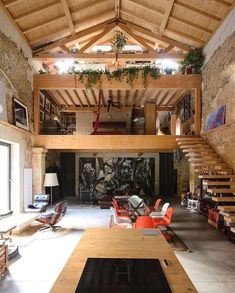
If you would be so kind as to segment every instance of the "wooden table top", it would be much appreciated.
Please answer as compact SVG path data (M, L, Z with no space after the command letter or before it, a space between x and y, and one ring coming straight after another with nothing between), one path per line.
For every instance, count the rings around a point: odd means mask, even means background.
M88 257L99 258L140 258L159 259L169 284L173 292L185 293L188 292L197 292L191 281L176 257L165 239L160 232L158 235L144 235L143 232L150 229L123 229L101 228L90 228L92 229L87 229L82 238L74 250L52 288L50 292L53 293L74 293ZM167 266L164 265L164 259L168 261L169 265Z

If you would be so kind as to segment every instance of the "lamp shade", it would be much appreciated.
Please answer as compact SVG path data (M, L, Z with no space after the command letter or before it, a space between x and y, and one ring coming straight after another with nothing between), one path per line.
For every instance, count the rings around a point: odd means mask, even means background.
M57 174L55 173L46 173L45 175L44 186L47 187L57 186L59 185L57 177Z

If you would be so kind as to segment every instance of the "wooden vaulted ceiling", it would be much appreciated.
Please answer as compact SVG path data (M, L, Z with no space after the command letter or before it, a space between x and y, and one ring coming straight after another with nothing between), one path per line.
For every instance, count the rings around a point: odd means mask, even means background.
M89 51L94 44L107 44L111 39L116 25L128 35L130 44L137 43L150 53L156 53L156 49L160 49L160 54L172 56L186 52L191 47L199 48L204 46L234 6L234 0L76 0L0 0L0 4L30 44L37 57L45 58L44 53L55 53L59 52L64 54L71 55L82 54ZM71 49L77 41L80 46L78 53L72 54ZM142 56L147 58L159 56L155 54L156 55ZM93 59L95 56L87 56L87 58ZM51 55L51 57L58 57L58 55ZM81 55L76 55L81 58L85 57Z

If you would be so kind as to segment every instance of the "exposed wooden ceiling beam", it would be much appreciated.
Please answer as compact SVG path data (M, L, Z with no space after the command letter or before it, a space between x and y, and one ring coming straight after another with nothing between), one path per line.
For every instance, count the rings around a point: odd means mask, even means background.
M95 106L96 105L98 104L97 99L95 93L95 91L93 90L91 91L94 102Z
M87 95L86 90L82 90L83 95L85 98L88 106L90 107L91 106L89 98Z
M204 44L205 40L191 35L191 34L186 33L182 31L180 31L176 29L170 28L171 29L166 28L165 31L165 33L173 33L179 36L180 37L186 38L188 40L193 42L197 42L199 45L200 46ZM195 44L194 45L195 47Z
M43 5L39 6L36 8L31 10L18 15L14 18L14 22L15 20L16 22L27 16L31 15L38 12L51 7L56 5L60 4L60 0L57 0L50 2Z
M127 26L121 23L119 23L118 26L126 33L130 36L142 47L151 51L153 50L153 47L149 46L146 41L142 40L144 39L140 37L134 33L129 29L128 28Z
M178 42L166 37L148 30L141 27L128 21L124 21L128 26L128 28L130 28L141 33L149 36L153 38L164 42L186 51L189 51L190 49L190 47L182 43Z
M169 104L174 105L175 105L187 94L189 90L187 89L185 90L183 90L178 96L174 97L173 97L169 103Z
M87 0L86 2L82 3L78 3L78 5L72 7L70 11L72 12L70 13L74 13L81 12L81 10L84 10L91 7L95 5L99 5L103 3L104 2L110 1L108 0ZM76 1L79 2L81 1Z
M70 49L65 46L66 45L61 45L60 47L65 53L70 54L71 54L71 51L69 50Z
M43 50L44 52L48 51L65 44L73 41L78 40L83 37L93 33L102 29L106 28L108 24L113 22L114 20L113 18L112 20L101 23L97 25L91 27L82 31L78 32L73 36L69 36L60 40L56 41L52 44L44 47Z
M63 102L65 106L68 106L68 104L64 97L59 90L56 90L55 92L60 98Z
M4 4L5 8L6 6L7 8L19 3L25 0L9 0L5 2Z
M67 22L71 33L72 35L75 34L75 29L72 18L68 5L67 0L61 0L61 4L66 17Z
M228 7L231 7L232 5L232 3L222 0L212 0L214 1Z
M33 25L23 28L22 31L24 34L28 33L32 31L40 28L46 25L51 24L59 20L60 20L65 17L64 14L60 14L54 17L52 17L42 21L40 21L35 25Z
M128 105L128 101L130 92L129 90L125 90L125 100L124 105L127 106Z
M168 20L171 13L172 9L174 5L174 0L168 0L163 18L160 28L160 33L163 33L165 29L165 28L167 25Z
M23 40L25 40L26 43L29 44L29 42L25 35L22 32L18 26L15 22L10 12L9 11L4 5L2 1L3 0L0 0L0 6L9 19L10 21L19 33L21 36Z
M160 15L164 15L164 11L153 6L146 3L147 2L143 3L137 0L129 0L127 1L135 5L136 6L141 7L139 8L145 9L152 13L156 13Z
M75 88L74 90L73 90L77 98L78 99L81 106L82 108L83 106L83 104L79 95L76 90Z
M172 45L167 46L165 49L164 49L162 53L164 54L167 53L173 49L175 47Z
M96 106L82 107L66 106L68 107L62 108L64 109L60 112L66 112L89 113L95 113L97 110ZM130 107L122 107L121 109L114 107L110 107L110 111L108 112L116 113L127 112L132 110L132 108ZM103 106L100 108L100 112L107 112L107 106Z
M115 15L116 19L119 19L120 17L120 4L121 6L120 0L115 0Z
M116 25L115 23L108 25L101 33L94 37L93 37L91 41L90 41L83 47L78 51L78 53L82 53L84 52L93 46L95 46L99 40L110 32Z
M185 3L180 0L175 0L175 5L177 5L185 8L191 11L193 11L197 13L198 14L203 15L216 21L221 21L221 18L214 15L203 10L197 8L193 6L189 5Z
M51 53L49 54L42 54L36 55L32 58L37 61L56 60L66 59L70 58L76 60L109 60L116 60L116 54L114 53L101 53L103 54L95 53L72 53L68 54L60 53ZM168 54L154 52L151 52L147 53L142 53L138 54L134 53L128 53L118 54L118 60L137 61L151 61L160 58L184 59L185 55L186 54L176 53L166 53Z
M167 111L171 112L175 110L175 107L173 106L156 106L156 112Z

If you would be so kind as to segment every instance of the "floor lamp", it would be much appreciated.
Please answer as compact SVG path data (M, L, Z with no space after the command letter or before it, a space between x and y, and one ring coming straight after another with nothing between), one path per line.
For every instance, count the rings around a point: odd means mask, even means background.
M56 173L46 173L45 175L44 186L46 187L50 187L50 192L51 206L52 208L52 196L53 198L52 189L53 186L57 186L59 185L57 175Z

